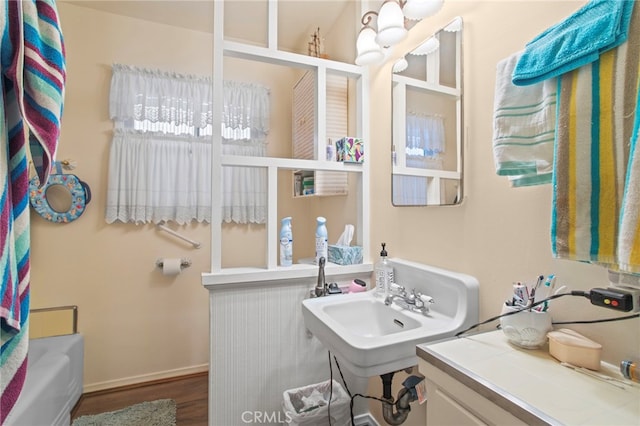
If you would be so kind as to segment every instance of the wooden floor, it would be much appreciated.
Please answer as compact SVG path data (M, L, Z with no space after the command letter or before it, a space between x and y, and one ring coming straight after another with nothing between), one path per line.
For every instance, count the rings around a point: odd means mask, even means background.
M197 374L136 385L84 394L72 412L72 420L80 416L118 410L137 403L169 398L175 400L177 405L177 413L176 420L178 426L201 425L207 425L208 419L208 375L206 372Z

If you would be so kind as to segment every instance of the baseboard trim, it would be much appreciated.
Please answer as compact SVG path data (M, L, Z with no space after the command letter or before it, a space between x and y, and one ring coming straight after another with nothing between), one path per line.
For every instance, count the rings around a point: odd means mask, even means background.
M183 378L186 376L203 374L209 371L209 364L200 365L164 371L142 375L107 381L84 385L83 390L83 395L88 394L93 394L104 391L122 390L124 388L129 388L148 385Z

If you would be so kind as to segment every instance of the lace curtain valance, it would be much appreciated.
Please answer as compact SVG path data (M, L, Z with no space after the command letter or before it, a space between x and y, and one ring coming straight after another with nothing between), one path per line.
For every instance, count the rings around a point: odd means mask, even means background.
M110 118L116 122L145 121L152 123L168 123L178 126L184 126L204 129L212 125L212 78L153 70L118 64L114 64L110 94ZM223 135L230 139L248 139L237 135L244 135L243 130L250 129L251 139L264 139L269 131L270 104L268 88L256 84L231 81L223 81L224 94L222 119Z
M209 222L211 217L211 171L212 93L211 79L114 64L110 97L110 114L116 128L111 146L107 197L106 220L109 224L115 221L142 223L165 221L175 221L181 224L194 220ZM269 89L256 84L225 81L221 135L223 155L264 156L266 152L265 142L269 127ZM260 168L240 167L224 167L222 176L223 198L223 218L225 222L248 223L266 223L266 171Z
M425 115L408 113L406 119L406 132L407 136L406 153L409 155L431 157L436 157L445 152L445 140L444 121L443 117L436 115Z

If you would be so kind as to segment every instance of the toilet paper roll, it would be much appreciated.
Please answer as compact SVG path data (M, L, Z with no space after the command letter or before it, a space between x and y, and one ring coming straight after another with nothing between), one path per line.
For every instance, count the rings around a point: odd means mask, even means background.
M162 260L162 271L163 275L176 275L181 272L181 268L182 260L180 259L172 258L168 259L166 258Z

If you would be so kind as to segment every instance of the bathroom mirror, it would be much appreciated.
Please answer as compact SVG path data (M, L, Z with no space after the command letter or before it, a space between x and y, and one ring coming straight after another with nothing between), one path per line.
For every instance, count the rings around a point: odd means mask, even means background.
M393 206L427 206L460 204L463 198L463 91L462 18L458 17L443 28L437 31L394 63L392 71L392 200Z

